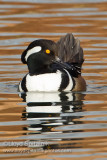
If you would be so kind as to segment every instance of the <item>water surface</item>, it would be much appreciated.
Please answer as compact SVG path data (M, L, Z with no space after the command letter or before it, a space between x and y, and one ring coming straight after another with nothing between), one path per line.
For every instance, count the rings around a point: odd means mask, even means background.
M17 0L17 2L13 0L1 0L0 3L0 112L0 159L25 160L60 160L61 158L65 159L69 158L73 160L107 160L107 53L107 23L106 25L107 17L107 0L96 0L92 1L76 0L53 0L55 1L47 0L39 0L41 1L34 0L30 1L26 0ZM22 52L31 41L40 38L50 39L56 41L68 32L72 32L74 36L79 38L84 51L84 56L85 60L82 72L87 84L87 92L65 93L19 93L17 90L18 83L27 72L27 67L21 63L20 58Z

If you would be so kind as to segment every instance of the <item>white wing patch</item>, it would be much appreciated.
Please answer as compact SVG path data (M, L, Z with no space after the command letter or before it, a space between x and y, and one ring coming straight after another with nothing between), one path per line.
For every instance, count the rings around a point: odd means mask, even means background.
M26 62L28 58L31 54L36 53L42 50L42 47L41 46L37 46L27 51L27 53L25 57Z

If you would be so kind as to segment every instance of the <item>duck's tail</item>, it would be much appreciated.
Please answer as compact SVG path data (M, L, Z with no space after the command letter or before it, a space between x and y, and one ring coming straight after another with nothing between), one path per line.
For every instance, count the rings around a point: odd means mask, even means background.
M57 42L58 52L58 57L59 57L61 61L69 63L73 65L73 64L81 68L82 64L84 61L83 54L83 50L80 46L80 42L79 39L75 38L74 37L72 33L69 33L63 37L61 37L61 39Z

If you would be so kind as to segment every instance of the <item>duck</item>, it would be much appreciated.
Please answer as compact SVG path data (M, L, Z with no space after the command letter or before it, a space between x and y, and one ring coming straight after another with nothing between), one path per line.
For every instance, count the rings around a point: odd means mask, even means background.
M82 65L84 61L83 49L80 45L80 41L79 39L74 37L72 33L67 33L66 35L62 37L56 42L46 39L39 39L35 40L29 44L27 48L22 52L21 59L22 63L27 65L28 69L28 73L24 76L20 82L18 87L20 92L58 92L81 91L85 91L86 89L86 82L82 76L81 74L82 66Z

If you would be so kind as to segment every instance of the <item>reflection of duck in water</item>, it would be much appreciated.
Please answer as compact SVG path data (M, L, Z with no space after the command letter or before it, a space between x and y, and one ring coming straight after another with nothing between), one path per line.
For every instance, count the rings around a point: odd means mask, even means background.
M75 39L73 35L71 34L67 34L67 35L63 37L56 43L50 40L48 40L42 39L33 41L23 53L21 58L22 62L28 65L29 72L22 80L19 85L19 89L21 92L25 91L72 91L70 90L77 91L82 91L86 89L86 84L84 79L82 78L81 73L81 67L84 60L83 57L83 51L81 47L80 48L80 43L78 39Z
M31 123L31 125L26 129L29 130L34 130L42 132L52 132L51 129L51 128L65 124L71 124L74 117L72 117L72 114L66 114L69 113L81 111L83 103L82 101L84 97L84 95L80 93L61 93L55 92L51 93L45 92L37 92L39 93L33 92L27 92L25 93L21 93L21 96L26 103L27 101L27 105L26 108L23 113L23 118L27 120L27 121L30 120L34 121L36 120L40 120L40 123L38 124Z
M85 96L81 93L65 92L28 92L24 93L21 93L21 96L26 103L27 101L27 105L22 115L23 120L30 121L30 124L22 129L26 130L30 132L26 134L31 137L32 140L29 139L29 142L36 142L34 143L39 145L35 146L31 146L34 147L42 147L43 151L44 150L49 148L48 147L52 149L52 148L56 149L57 148L63 148L67 145L63 145L63 142L61 144L58 142L63 141L65 141L65 140L59 137L56 136L60 134L63 135L64 133L63 131L59 130L57 130L57 127L62 126L69 125L75 125L76 122L74 121L75 117L77 119L81 117L79 116L72 116L72 113L75 112L80 112L82 109L83 102L82 101L84 97ZM70 133L72 132L70 129L69 131L65 131L65 133ZM69 142L69 147L72 146L72 141ZM65 137L66 141L69 137ZM42 138L39 139L37 138L38 136ZM52 135L52 139L51 137ZM42 142L42 146L41 145Z

